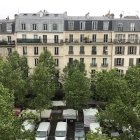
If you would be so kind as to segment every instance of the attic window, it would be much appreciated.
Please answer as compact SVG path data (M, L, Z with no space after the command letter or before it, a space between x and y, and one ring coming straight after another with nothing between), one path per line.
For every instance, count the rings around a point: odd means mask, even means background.
M36 16L38 14L33 14L33 16Z
M45 14L45 16L49 16L49 14Z
M23 16L27 16L29 14L23 14Z

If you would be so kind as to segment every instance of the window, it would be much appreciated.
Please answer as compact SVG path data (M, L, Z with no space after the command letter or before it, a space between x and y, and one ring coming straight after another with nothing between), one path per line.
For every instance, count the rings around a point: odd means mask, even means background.
M12 48L7 48L8 55L12 54Z
M118 43L124 43L125 41L125 34L116 34L115 37L115 42Z
M73 46L69 46L69 54L73 54L74 53L73 50Z
M83 63L84 63L84 58L80 58L80 62Z
M84 54L85 53L84 50L84 46L80 46L80 54Z
M92 67L96 67L97 66L96 59L97 58L92 58L91 68Z
M80 42L84 42L84 34L80 34Z
M116 70L122 75L123 74L123 70L119 69Z
M74 30L74 21L68 21L68 30Z
M128 37L128 42L133 43L137 43L138 41L138 35L136 34L129 34Z
M12 23L8 23L7 22L6 27L7 32L12 32Z
M43 35L43 43L47 43L47 35Z
M98 22L96 21L92 21L92 28L93 30L97 30L98 28Z
M7 36L7 39L8 43L11 43L11 36Z
M24 23L21 24L21 29L24 30L26 30L26 24Z
M129 66L133 66L135 64L133 64L134 62L134 58L129 58Z
M118 31L122 32L123 30L123 24L122 23L118 23Z
M37 24L32 24L32 30L37 30Z
M108 46L103 46L103 54L106 55L108 54Z
M59 36L58 35L54 35L54 43L59 43Z
M116 46L115 49L115 54L122 54L123 56L125 49L125 47L123 46Z
M27 46L23 46L23 55L27 55Z
M136 65L140 65L140 58L137 58L136 61Z
M35 58L34 61L36 63L34 63L36 67L38 63L38 58Z
M72 63L73 62L73 58L69 58L69 63Z
M58 66L59 66L59 59L55 59L55 65Z
M92 54L97 54L97 51L96 46L92 46Z
M137 47L135 46L128 46L128 54L136 54L136 51Z
M124 58L115 58L114 61L114 66L124 66Z
M85 21L80 21L80 30L85 30Z
M43 47L43 51L46 51L47 49L47 47Z
M2 23L0 23L0 33L2 30Z
M38 39L38 35L34 35L34 39Z
M102 66L105 67L103 66L108 66L107 59L108 58L103 58Z
M130 31L135 31L135 23L130 23Z
M47 30L47 24L43 24L43 30Z
M22 39L26 39L26 34L22 34Z
M55 22L53 25L53 30L57 30L57 24Z
M104 34L104 42L108 42L108 34Z
M70 43L73 42L73 34L69 34L69 41Z
M54 49L54 54L57 55L59 54L59 49L60 48L56 47Z
M34 47L34 55L38 55L38 47Z
M91 72L91 73L93 76L96 72L96 70L92 69Z
M109 22L107 21L105 22L103 22L103 30L108 30L109 26Z
M96 34L93 34L92 37L92 42L96 42Z

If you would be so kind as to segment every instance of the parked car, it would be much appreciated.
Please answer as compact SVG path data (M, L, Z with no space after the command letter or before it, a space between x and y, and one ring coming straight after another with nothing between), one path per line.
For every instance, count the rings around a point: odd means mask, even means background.
M75 122L75 134L74 139L77 140L85 140L85 134L84 127L84 123L82 122Z
M67 138L67 122L57 122L57 124L55 132L55 140L66 140Z
M48 140L48 138L50 131L50 126L51 128L50 123L51 122L41 122L39 125L39 126L36 133L36 140Z
M35 125L34 120L25 120L22 125L21 131L24 132L24 131L28 131L33 132L35 129Z

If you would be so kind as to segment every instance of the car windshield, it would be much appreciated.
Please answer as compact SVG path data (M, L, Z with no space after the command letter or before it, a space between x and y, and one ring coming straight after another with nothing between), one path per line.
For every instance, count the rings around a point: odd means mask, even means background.
M64 131L56 131L55 134L56 137L65 137L66 136L66 132Z
M37 131L37 137L46 137L47 136L47 132L43 131Z

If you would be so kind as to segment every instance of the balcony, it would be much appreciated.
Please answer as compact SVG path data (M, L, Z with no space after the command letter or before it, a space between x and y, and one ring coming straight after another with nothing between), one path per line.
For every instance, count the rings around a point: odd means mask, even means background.
M97 63L92 63L91 62L90 67L97 67Z
M84 44L92 44L90 45L94 44L92 45L97 44L105 44L112 43L112 39L108 39L107 43L106 41L105 43L103 38L101 39L96 39L96 42L89 39L90 40L84 40L84 38L81 42L80 39L73 39L73 41L69 41L68 39L65 39L65 43L70 45L71 43L71 45L74 44L72 45L77 44L81 45Z
M45 40L39 39L26 39L18 38L17 41L18 44L36 44L34 43L43 44L49 44L49 45L53 44L57 44L60 45L58 44L62 45L63 44L63 40L61 38L60 40L58 39L54 40L56 39L49 39Z
M85 54L85 52L84 51L80 51L79 54Z
M92 55L96 55L97 53L97 51L92 51L91 53Z
M103 63L102 62L101 67L108 67L108 64L107 63Z
M74 52L73 51L69 51L68 54L74 54Z
M41 40L39 39L22 39L18 38L17 41L17 43L21 44L19 43L23 44L22 43L24 44L25 43L41 43Z
M140 44L140 40L138 39L114 39L114 44Z
M0 46L4 45L5 47L5 45L8 46L6 45L11 46L13 45L14 46L15 45L15 41L14 40L12 41L7 41L3 40L1 41L0 42Z

